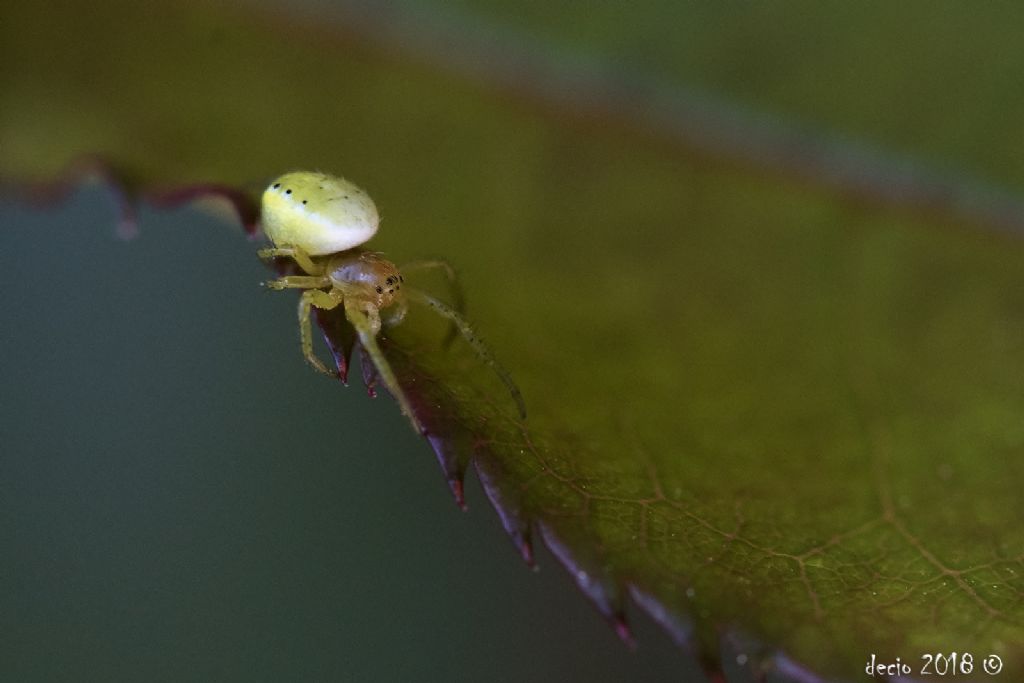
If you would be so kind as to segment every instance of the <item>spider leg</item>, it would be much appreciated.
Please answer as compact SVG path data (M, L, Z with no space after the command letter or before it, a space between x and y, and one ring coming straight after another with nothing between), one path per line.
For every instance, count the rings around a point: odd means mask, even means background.
M334 377L338 376L337 372L329 370L325 365L313 352L312 335L310 316L312 306L326 310L334 309L344 301L342 295L333 291L327 292L317 289L304 291L300 299L298 311L301 343L302 351L305 359L317 370L323 373Z
M314 262L309 254L302 249L297 247L284 247L280 248L274 247L261 249L257 253L260 259L267 260L277 257L290 257L298 264L301 269L309 275L314 276L323 275L325 270L323 266Z
M408 310L408 302L403 298L399 298L394 304L384 319L382 324L386 327L392 327L401 323L404 319Z
M281 290L287 288L314 289L320 289L330 285L330 279L325 276L303 276L293 275L291 276L285 276L263 283L265 287L275 290Z
M501 366L481 339L476 335L467 321L455 310L433 297L414 288L407 288L405 292L412 300L430 307L443 317L451 321L483 362L492 368L506 386L517 406L521 417L525 419L526 415L525 405L520 391L507 371Z
M452 298L453 309L460 314L465 314L465 304L464 293L455 270L447 261L439 259L418 260L403 265L399 271L403 273L435 269L440 269L444 271ZM447 349L458 333L459 329L456 323L452 320L452 326L442 342L442 347Z
M391 367L376 341L376 336L382 324L376 307L361 304L353 297L344 300L346 316L356 330L363 348L369 356L385 386L399 404L402 411L409 419L414 429L421 434L425 434L426 430L420 423L414 413L410 402L399 384Z

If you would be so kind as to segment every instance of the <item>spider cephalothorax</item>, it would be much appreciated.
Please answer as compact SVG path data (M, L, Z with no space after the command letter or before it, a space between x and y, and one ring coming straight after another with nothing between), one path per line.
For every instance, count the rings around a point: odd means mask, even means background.
M276 178L265 191L262 200L262 220L265 233L275 246L260 250L260 258L287 257L293 259L305 275L287 275L266 283L272 289L296 288L304 290L298 303L302 351L307 361L320 372L337 376L313 352L310 316L312 307L328 310L343 305L347 320L354 326L363 347L390 393L394 396L417 431L425 432L376 340L382 325L395 325L403 320L409 302L423 304L449 320L482 360L495 371L507 387L524 417L525 410L521 394L509 375L495 359L458 310L423 292L406 285L402 272L434 268L442 269L454 285L454 271L446 262L438 260L413 262L399 269L379 253L359 248L378 230L379 220L375 205L366 193L347 180L321 173L293 172ZM383 321L380 313L388 308Z

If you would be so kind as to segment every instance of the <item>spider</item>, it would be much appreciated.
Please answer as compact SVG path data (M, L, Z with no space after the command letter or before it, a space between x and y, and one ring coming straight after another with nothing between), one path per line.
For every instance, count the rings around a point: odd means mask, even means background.
M341 306L384 384L418 432L426 434L376 340L382 327L397 325L404 319L410 302L424 305L449 321L453 328L451 334L461 334L482 362L491 367L507 388L516 404L521 417L525 418L525 406L520 392L510 376L463 317L461 312L426 293L406 285L402 271L442 269L452 284L456 283L454 270L443 260L425 260L407 264L401 270L380 253L361 248L378 230L379 218L375 204L365 192L346 179L317 172L291 172L274 179L262 196L262 220L264 232L275 246L258 250L259 258L266 260L281 257L291 258L305 274L283 276L265 283L271 290L302 289L298 310L302 354L317 371L337 377L313 352L310 315L312 307L328 310Z

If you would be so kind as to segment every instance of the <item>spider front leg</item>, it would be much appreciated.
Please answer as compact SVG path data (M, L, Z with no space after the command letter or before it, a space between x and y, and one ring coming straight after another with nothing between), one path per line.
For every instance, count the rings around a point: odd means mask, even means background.
M432 259L430 260L419 260L407 263L401 266L399 270L404 274L412 272L435 269L439 269L444 271L452 295L453 303L453 308L460 313L464 313L464 294L459 280L457 274L454 269L447 261L439 259Z
M467 321L455 310L433 297L413 288L407 288L405 293L412 300L430 307L443 317L451 321L476 353L480 360L492 368L506 386L517 406L521 417L525 419L526 415L525 404L520 391L507 371L498 362L484 343L475 333Z
M346 317L356 330L363 348L375 367L385 386L399 404L402 411L409 419L414 429L424 435L426 431L416 417L410 402L399 384L389 363L377 343L376 336L381 327L380 315L376 307L355 297L346 297L344 302Z
M436 269L444 271L452 298L453 308L459 314L465 314L465 303L463 289L454 268L447 261L440 259L414 261L403 265L399 270L404 274L411 272ZM454 322L442 342L442 347L447 348L458 334L458 326Z
M383 320L384 327L394 327L401 323L404 319L408 311L408 302L403 298L395 302L392 307L388 310L387 314Z
M300 299L298 311L302 353L307 362L317 370L332 377L338 377L337 372L329 370L325 365L314 353L313 348L311 322L311 310L313 306L326 310L334 309L344 301L343 296L334 290L327 292L317 289L304 291Z

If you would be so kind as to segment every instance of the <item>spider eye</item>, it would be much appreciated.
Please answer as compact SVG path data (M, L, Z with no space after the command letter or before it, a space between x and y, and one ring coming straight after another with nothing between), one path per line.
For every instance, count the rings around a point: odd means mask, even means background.
M304 171L285 174L274 180L263 195L261 212L264 232L276 246L295 246L312 255L322 255L335 253L356 247L370 239L378 230L379 218L374 202L353 183L342 178L322 173ZM287 188L283 194L276 190Z

